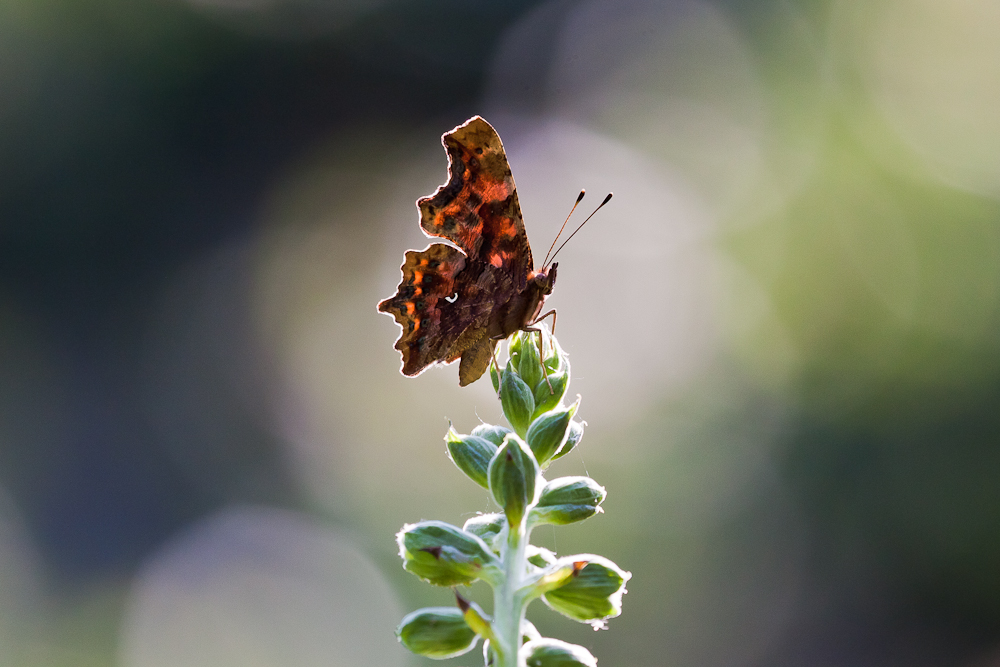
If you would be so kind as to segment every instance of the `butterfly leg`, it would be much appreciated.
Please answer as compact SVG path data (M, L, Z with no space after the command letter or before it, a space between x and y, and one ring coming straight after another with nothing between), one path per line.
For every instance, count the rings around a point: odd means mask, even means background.
M544 354L542 346L542 338L540 329L533 326L551 315L552 317L552 334L554 335L556 320L556 315L557 311L553 309L542 315L529 324L524 330L539 333L539 358L542 363L543 374L550 390L550 395L555 394L548 376L547 369L544 363Z
M543 374L545 380L550 390L550 395L554 395L554 390L548 376L548 372L544 362L543 339L540 328L531 326L540 322L543 318L549 315L553 315L553 326L554 328L555 315L556 311L552 310L522 329L523 331L539 334L538 341L539 360L542 366Z
M541 330L535 327L527 326L521 330L531 333L538 333L539 335L538 341L539 355L539 360L542 366L543 374L550 391L550 395L554 395L554 390L549 379L547 369L545 366L542 348L542 341Z
M551 315L552 317L552 325L551 332L553 336L555 332L556 321L556 317L557 311L553 309L542 315L531 322L529 326L532 326L539 323L546 318Z
M552 317L552 325L551 332L554 337L556 321L556 315L557 311L554 309L537 318L528 325L532 326L539 323L547 317L551 315ZM544 358L541 346L539 350L540 354L540 358ZM553 351L554 349L554 342L553 344Z

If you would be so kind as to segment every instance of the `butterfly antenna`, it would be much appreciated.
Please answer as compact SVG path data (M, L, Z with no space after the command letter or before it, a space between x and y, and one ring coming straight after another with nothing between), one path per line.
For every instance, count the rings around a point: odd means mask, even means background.
M550 261L553 261L558 253L593 216L605 205L612 199L613 193L609 193L602 202L570 235L559 247L552 256Z
M542 263L542 267L547 266L549 254L551 253L553 248L564 230L570 218L578 205L584 197L585 193L585 189L582 189L577 199L565 221L554 239Z

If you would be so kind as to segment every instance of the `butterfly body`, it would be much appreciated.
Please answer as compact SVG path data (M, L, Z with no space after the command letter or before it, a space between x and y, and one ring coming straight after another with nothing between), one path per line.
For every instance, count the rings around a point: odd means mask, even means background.
M503 339L518 331L526 328L535 322L541 313L546 298L551 294L555 281L558 263L531 274L524 289L507 302L494 309L491 313L488 332L491 338Z
M403 277L395 295L379 303L378 310L392 315L403 330L394 347L402 353L402 374L413 377L435 363L450 363L461 358L459 370L460 385L464 386L478 379L488 368L496 342L534 323L555 283L556 263L535 272L512 175L498 134L483 118L476 116L441 137L449 158L449 180L432 195L418 200L421 228L430 237L441 237L455 244L433 243L422 251L407 250L401 270Z

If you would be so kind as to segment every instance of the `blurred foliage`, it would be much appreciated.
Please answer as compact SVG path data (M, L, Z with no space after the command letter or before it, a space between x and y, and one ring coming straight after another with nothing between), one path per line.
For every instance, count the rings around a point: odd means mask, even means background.
M627 377L613 386L588 385L589 411L603 411L578 451L554 463L558 474L593 474L612 489L603 518L561 531L553 550L598 550L635 571L627 619L597 635L539 614L538 630L581 644L613 664L992 664L1000 653L1000 525L998 389L1000 385L1000 164L998 11L993 3L884 0L469 3L450 1L11 0L0 5L0 572L0 663L16 665L139 664L121 646L139 594L161 557L222 507L255 502L324 517L349 532L408 607L445 603L402 575L388 536L414 514L463 523L447 513L440 489L450 487L438 433L447 415L497 412L488 388L457 393L450 370L405 381L374 305L394 285L400 252L421 242L412 202L445 179L438 135L474 113L488 114L505 138L525 210L561 211L579 187L614 183L615 203L560 258L560 336L572 354L576 381ZM181 562L244 562L219 546ZM257 611L253 596L236 586L227 610ZM306 610L266 610L310 629ZM489 499L473 490L458 503L489 511ZM274 590L299 579L275 565ZM391 624L364 639L391 642ZM617 346L621 358L583 353Z

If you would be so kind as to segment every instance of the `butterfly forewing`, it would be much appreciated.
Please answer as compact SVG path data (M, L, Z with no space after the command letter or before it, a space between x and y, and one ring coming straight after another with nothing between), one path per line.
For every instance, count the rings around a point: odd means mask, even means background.
M517 289L523 289L533 262L524 227L514 182L501 141L495 130L483 119L477 116L443 136L442 140L449 157L449 180L432 195L418 201L422 227L427 234L449 239L464 251L471 260L503 271L511 276Z

